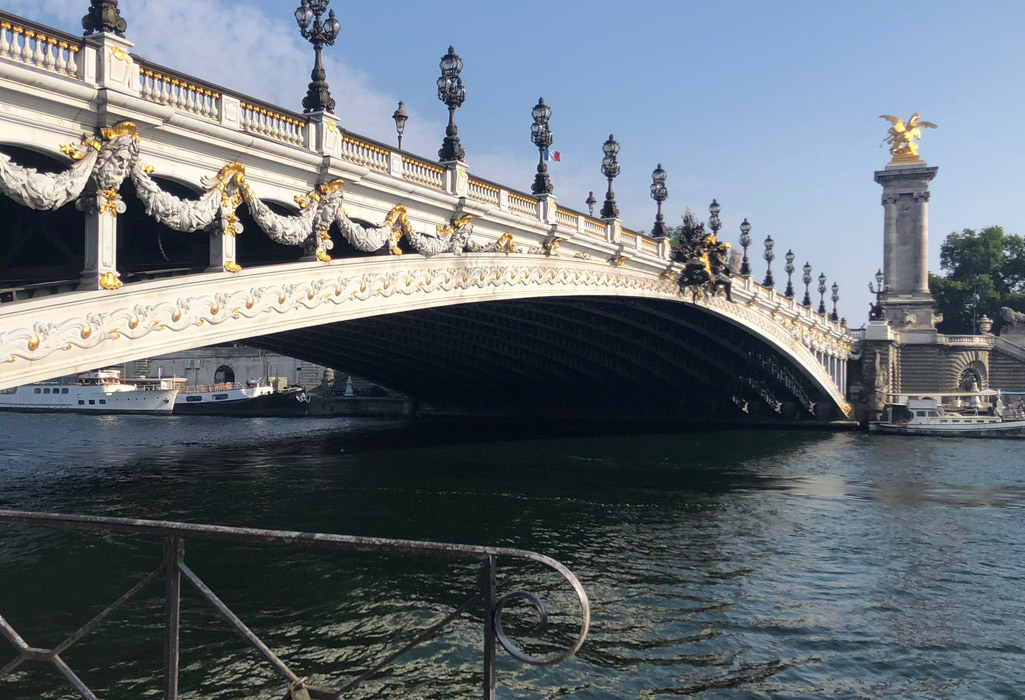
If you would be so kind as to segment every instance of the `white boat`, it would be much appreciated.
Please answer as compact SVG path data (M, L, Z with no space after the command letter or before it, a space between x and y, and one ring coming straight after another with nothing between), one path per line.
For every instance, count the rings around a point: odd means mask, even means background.
M869 432L889 434L927 436L1025 438L1025 404L1020 400L1015 401L1010 395L992 389L976 392L913 394L893 395L893 401L885 405L881 420L869 422Z
M80 375L74 382L47 382L0 390L0 411L41 412L75 412L100 414L124 413L171 414L178 391L171 381L164 381L145 387L123 382L117 370L100 370Z

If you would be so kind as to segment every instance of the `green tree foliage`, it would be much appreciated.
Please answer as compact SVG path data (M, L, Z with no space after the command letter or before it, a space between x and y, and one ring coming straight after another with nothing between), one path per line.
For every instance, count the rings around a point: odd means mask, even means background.
M968 334L976 332L975 321L986 314L1000 325L999 307L1007 306L1020 311L1025 309L1025 239L1015 234L1006 234L1000 226L991 226L977 231L968 229L950 234L940 248L941 268L947 273L943 276L930 274L930 290L936 302L936 308L945 318L938 328L941 332L951 334Z

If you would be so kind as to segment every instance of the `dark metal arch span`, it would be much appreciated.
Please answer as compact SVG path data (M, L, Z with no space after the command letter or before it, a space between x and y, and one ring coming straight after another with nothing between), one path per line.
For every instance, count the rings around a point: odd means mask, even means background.
M737 406L767 405L789 417L811 414L816 405L832 402L784 356L754 334L700 308L665 300L592 297L566 297L464 304L371 317L254 338L249 343L359 375L401 392L449 408L479 409L484 404L498 410L546 415L648 415L667 418L736 415Z

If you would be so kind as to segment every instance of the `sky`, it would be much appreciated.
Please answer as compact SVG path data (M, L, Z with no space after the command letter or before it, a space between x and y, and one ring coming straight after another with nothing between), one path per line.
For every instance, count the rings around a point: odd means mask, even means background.
M411 115L402 142L406 149L435 160L448 114L435 92L440 58L452 44L463 60L467 100L455 115L471 174L529 192L538 155L529 138L530 110L542 96L552 109L551 125L562 160L550 173L560 205L582 211L589 190L601 201L607 184L600 172L602 144L611 132L620 144L621 175L613 183L624 227L650 231L656 210L648 192L653 168L660 162L668 173L667 223L677 224L686 207L705 220L712 197L721 204L722 238L736 245L743 217L752 223L752 262L757 278L763 277L762 240L771 234L777 255L773 268L778 288L784 286L783 253L793 248L798 269L806 261L840 286L839 312L856 328L865 322L871 297L866 286L882 263L882 192L872 177L890 158L880 145L889 126L879 114L907 117L916 111L940 128L924 132L919 155L938 170L929 204L930 270L939 272L939 246L950 231L1001 224L1010 233L1025 233L1023 172L1017 161L1025 150L1025 135L1012 125L1025 110L1019 30L1025 25L1025 2L931 0L828 2L805 0L631 0L522 0L513 4L477 0L360 2L332 1L342 30L334 46L324 49L328 79L343 128L388 143L396 142L392 113L401 99ZM300 37L293 15L298 0L119 0L135 52L151 61L299 112L314 58L312 48ZM89 0L0 0L4 10L77 34Z

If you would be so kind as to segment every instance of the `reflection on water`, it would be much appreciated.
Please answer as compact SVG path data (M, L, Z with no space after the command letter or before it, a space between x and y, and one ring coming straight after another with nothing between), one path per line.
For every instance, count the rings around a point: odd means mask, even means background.
M1023 533L1025 488L1016 442L905 440L856 434L742 431L599 435L587 425L557 436L526 425L513 437L508 426L444 426L425 423L152 417L21 416L0 414L0 506L522 547L546 553L566 563L583 581L593 605L592 633L578 657L552 668L531 668L500 654L500 698L1020 697L1025 633ZM186 557L193 569L296 669L318 683L342 684L460 604L476 587L474 567L427 560L189 542ZM0 526L0 611L33 645L55 644L160 562L160 542L136 538ZM162 594L159 584L64 656L102 698L160 697ZM211 609L189 594L184 602L182 685L184 698L279 698L283 684ZM351 697L460 698L477 696L482 624L476 611ZM539 636L525 606L509 610L508 631L534 654L571 643L578 622L569 592L553 577L511 564L500 567L500 592L526 587L554 604L551 626ZM0 699L69 697L46 668L29 666L13 680L0 683ZM0 666L15 655L0 646Z

